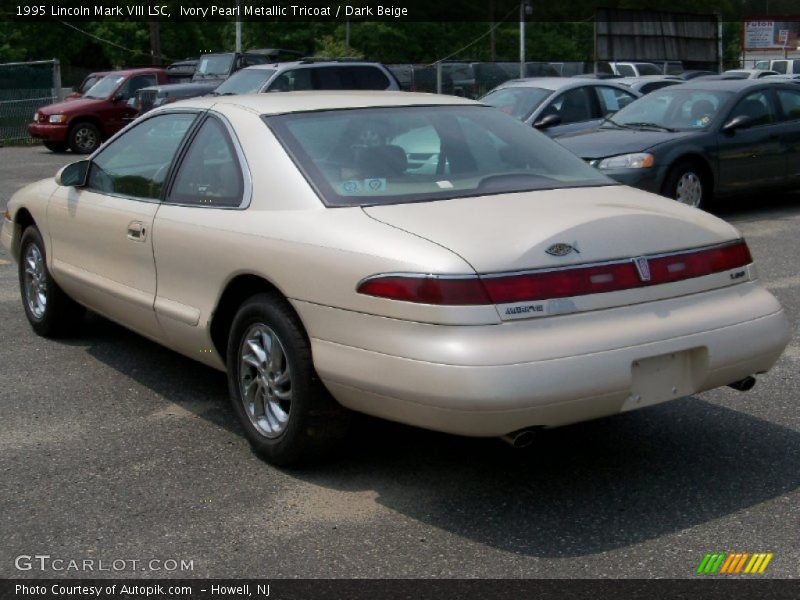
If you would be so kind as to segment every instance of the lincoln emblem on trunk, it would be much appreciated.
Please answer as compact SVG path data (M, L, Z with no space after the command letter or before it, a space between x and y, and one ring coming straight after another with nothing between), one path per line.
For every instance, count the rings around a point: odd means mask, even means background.
M632 259L637 270L639 277L642 282L648 282L651 280L651 276L649 264L647 258L643 257L637 257Z
M572 252L578 254L580 253L578 249L576 244L571 245L566 243L556 243L547 248L545 251L548 254L559 257L564 256Z

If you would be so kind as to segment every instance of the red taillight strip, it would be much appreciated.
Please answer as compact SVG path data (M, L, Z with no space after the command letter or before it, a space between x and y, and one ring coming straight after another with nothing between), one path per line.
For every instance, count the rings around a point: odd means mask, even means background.
M513 273L501 273L476 276L441 276L418 274L389 274L372 276L359 283L357 291L364 294L404 301L438 305L462 305L503 304L526 301L552 299L618 291L675 282L725 271L744 266L753 262L748 248L743 239L734 242L703 248L578 266Z
M448 277L439 277L431 275L391 274L371 277L364 280L356 287L358 293L397 300L420 303L439 305L487 305L492 303L480 279L476 276Z
M596 265L579 266L554 270L534 271L523 274L481 276L493 303L498 304L569 297L625 290L679 281L712 274L744 266L752 262L746 243L740 240L732 243L701 249L641 257L646 262L640 274L635 258Z

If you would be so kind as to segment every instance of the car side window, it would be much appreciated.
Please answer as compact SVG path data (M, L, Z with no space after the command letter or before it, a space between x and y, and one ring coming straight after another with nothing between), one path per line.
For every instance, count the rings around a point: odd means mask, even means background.
M785 120L800 120L800 91L779 89L777 93L779 101L783 114Z
M730 115L730 119L740 116L746 116L752 118L754 126L772 124L777 120L774 108L766 90L761 90L747 95L735 106Z
M111 142L92 160L86 188L101 193L118 194L141 199L158 200L161 196L167 173L180 144L196 117L196 113L168 113L146 119Z
M608 86L597 86L596 89L600 102L602 114L605 115L611 112L616 112L629 104L636 99L636 96L628 92Z
M138 75L130 78L119 91L123 96L123 99L127 99L134 96L137 91L142 88L157 85L157 79L155 75Z
M182 161L166 201L170 203L215 207L238 207L243 203L244 185L242 170L235 147L223 124L217 118L211 117L206 119L200 127Z
M292 69L284 72L277 76L273 82L269 85L268 92L301 91L314 89L312 86L310 73L311 69Z
M633 77L637 75L634 69L631 65L617 65L617 70L619 75L625 77Z
M384 90L389 87L390 82L386 75L378 68L370 66L353 66L349 67L340 67L341 75L344 85L349 89L378 90Z
M566 124L584 121L596 118L593 113L592 100L590 96L590 91L585 87L580 87L566 92L555 99L542 115L555 114L559 116L562 124Z

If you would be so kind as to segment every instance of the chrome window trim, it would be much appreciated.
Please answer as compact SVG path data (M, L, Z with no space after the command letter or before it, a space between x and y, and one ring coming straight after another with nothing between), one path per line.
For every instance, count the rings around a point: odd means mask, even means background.
M233 127L225 115L210 108L204 116L202 121L195 128L191 138L187 143L186 147L169 184L169 189L162 202L164 205L197 208L221 210L246 210L251 205L253 188L251 172L239 139ZM186 158L186 153L191 147L198 132L208 118L215 118L219 120L227 132L234 148L242 176L243 185L242 198L238 206L218 206L202 204L171 202L169 198L175 180Z
M162 204L162 198L149 198L132 196L113 192L108 192L95 189L88 186L88 181L92 166L96 156L106 150L108 145L130 129L134 128L153 118L167 114L194 114L198 115L204 112L202 109L183 108L173 108L175 109L164 110L135 119L107 140L93 153L87 158L83 160L90 162L86 178L87 184L77 189L88 191L102 195L139 202ZM169 182L169 178L172 164L186 142L186 136L191 135L196 124L197 116L185 133L178 146L170 164L170 168L167 173L167 178L164 183L165 187Z

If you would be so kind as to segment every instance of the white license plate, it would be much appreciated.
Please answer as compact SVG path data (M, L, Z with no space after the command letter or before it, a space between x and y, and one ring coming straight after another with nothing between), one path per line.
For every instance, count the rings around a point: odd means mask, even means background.
M695 382L698 369L704 366L706 354L705 349L698 348L641 359L633 362L631 366L632 376L631 392L620 410L626 411L656 404L689 395L696 391Z

